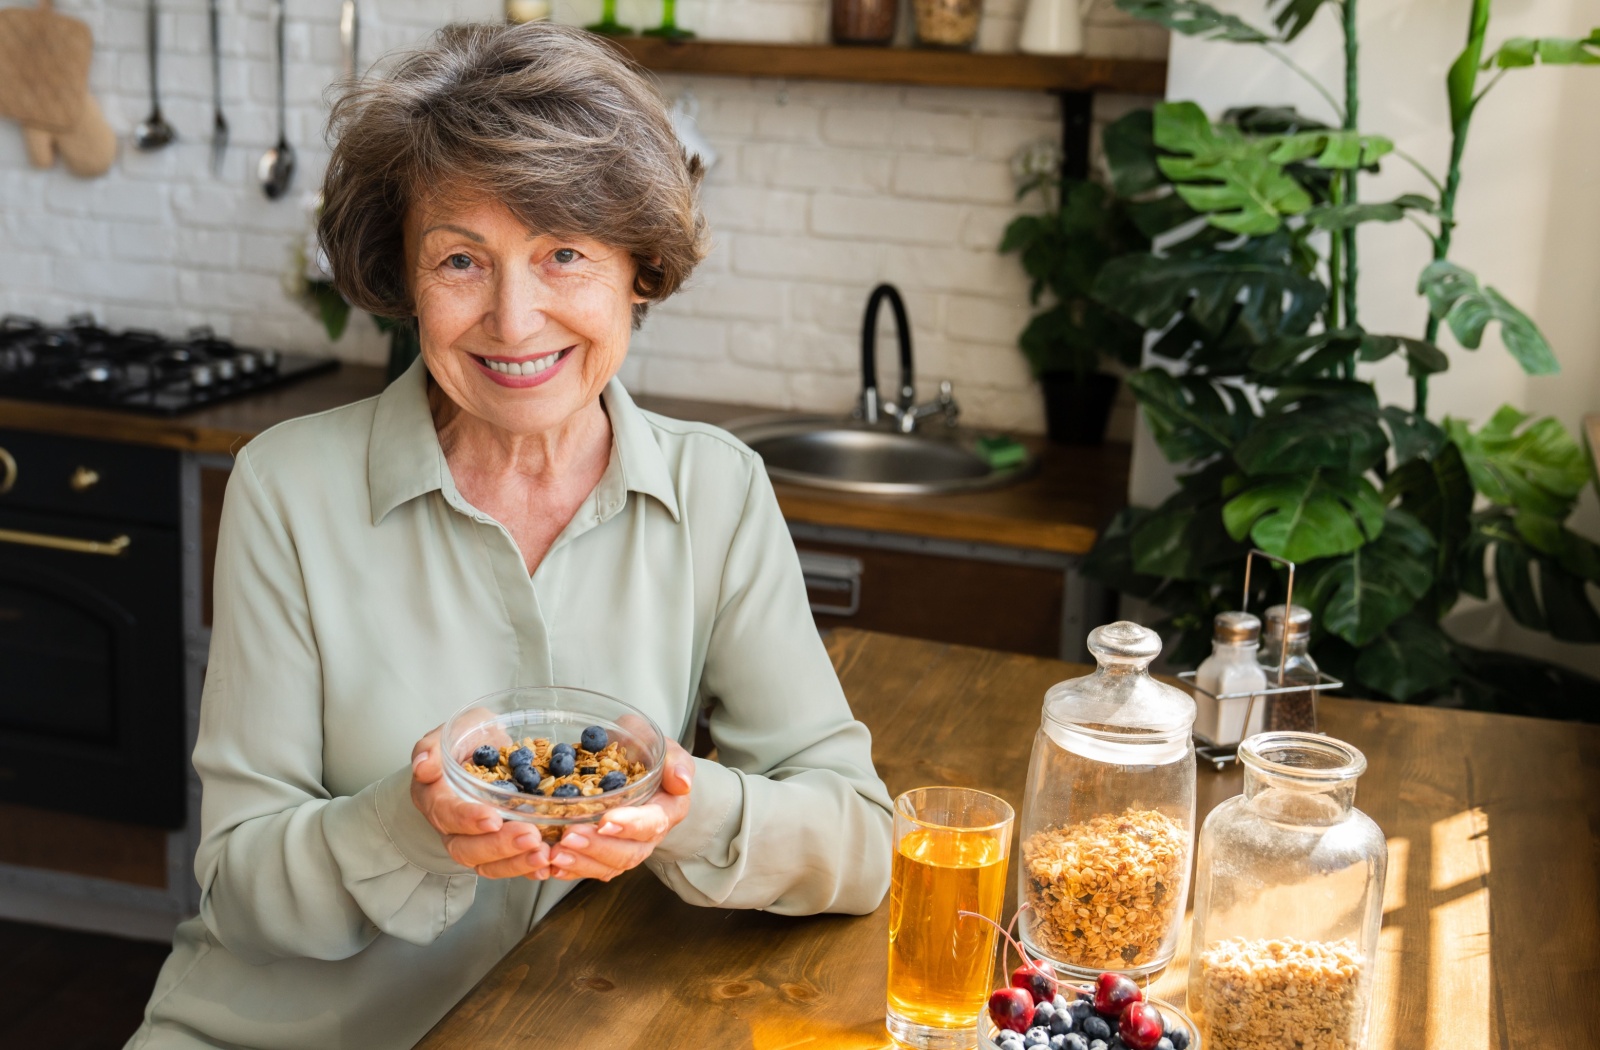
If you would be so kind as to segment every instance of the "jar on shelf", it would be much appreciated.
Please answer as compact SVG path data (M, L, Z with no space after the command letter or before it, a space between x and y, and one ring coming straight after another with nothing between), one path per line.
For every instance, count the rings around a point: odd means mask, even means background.
M1256 616L1241 610L1219 613L1214 619L1213 652L1201 664L1195 675L1197 715L1194 731L1196 737L1211 745L1220 747L1234 745L1263 727L1265 704L1259 694L1268 686L1267 675L1258 660L1261 624Z
M1318 667L1308 652L1313 617L1308 609L1297 605L1287 606L1279 604L1268 608L1265 613L1265 629L1260 655L1269 688L1298 685L1305 687L1267 696L1264 730L1315 732L1317 728L1316 703L1321 676Z
M914 0L916 40L920 46L957 49L970 49L976 41L982 10L982 0Z
M831 38L835 44L852 45L887 45L892 42L897 26L898 0L832 0L830 28Z
M1022 814L1019 894L1022 938L1031 953L1050 962L1061 974L1088 978L1108 969L1139 976L1165 968L1176 950L1186 903L1195 816L1194 700L1185 692L1154 680L1147 669L1162 647L1156 633L1128 621L1095 628L1087 643L1099 667L1090 675L1060 683L1047 692L1030 760Z
M1244 771L1244 793L1222 803L1209 814L1199 835L1187 1008L1201 1029L1205 1050L1243 1050L1298 1046L1345 1050L1363 1050L1366 1042L1387 860L1385 836L1373 821L1354 807L1357 780L1367 765L1359 750L1336 739L1309 733L1269 732L1248 737L1237 751Z

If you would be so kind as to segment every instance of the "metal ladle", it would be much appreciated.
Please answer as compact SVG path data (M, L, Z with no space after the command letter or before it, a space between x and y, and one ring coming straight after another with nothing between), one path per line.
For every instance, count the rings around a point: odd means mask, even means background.
M166 122L161 112L158 84L158 52L159 48L157 0L149 0L147 11L147 40L150 89L152 108L150 116L136 127L133 137L135 147L147 151L159 149L171 143L177 136L172 126Z
M276 37L279 138L276 145L264 153L258 164L258 178L267 197L273 200L279 199L287 191L292 180L295 163L294 153L288 142L286 130L285 41L286 0L277 0L277 18Z

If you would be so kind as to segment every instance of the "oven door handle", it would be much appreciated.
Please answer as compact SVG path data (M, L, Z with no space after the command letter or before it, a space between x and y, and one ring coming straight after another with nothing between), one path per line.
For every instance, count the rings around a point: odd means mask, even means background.
M131 538L125 534L116 536L108 541L86 540L47 534L5 529L0 529L0 542L87 554L119 557L131 546Z

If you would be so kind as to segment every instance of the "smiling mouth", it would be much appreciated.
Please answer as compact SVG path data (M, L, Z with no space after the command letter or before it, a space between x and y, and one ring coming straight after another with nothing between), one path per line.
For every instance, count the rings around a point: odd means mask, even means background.
M571 351L571 347L522 361L508 361L478 356L477 360L490 369L504 375L515 377L535 375L553 366Z

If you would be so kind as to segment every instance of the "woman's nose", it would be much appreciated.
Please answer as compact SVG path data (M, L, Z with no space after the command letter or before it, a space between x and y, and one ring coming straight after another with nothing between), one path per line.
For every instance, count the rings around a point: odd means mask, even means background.
M491 333L497 341L508 347L519 346L538 334L547 321L546 313L548 290L534 274L513 272L504 274L498 282L490 312L486 320Z

